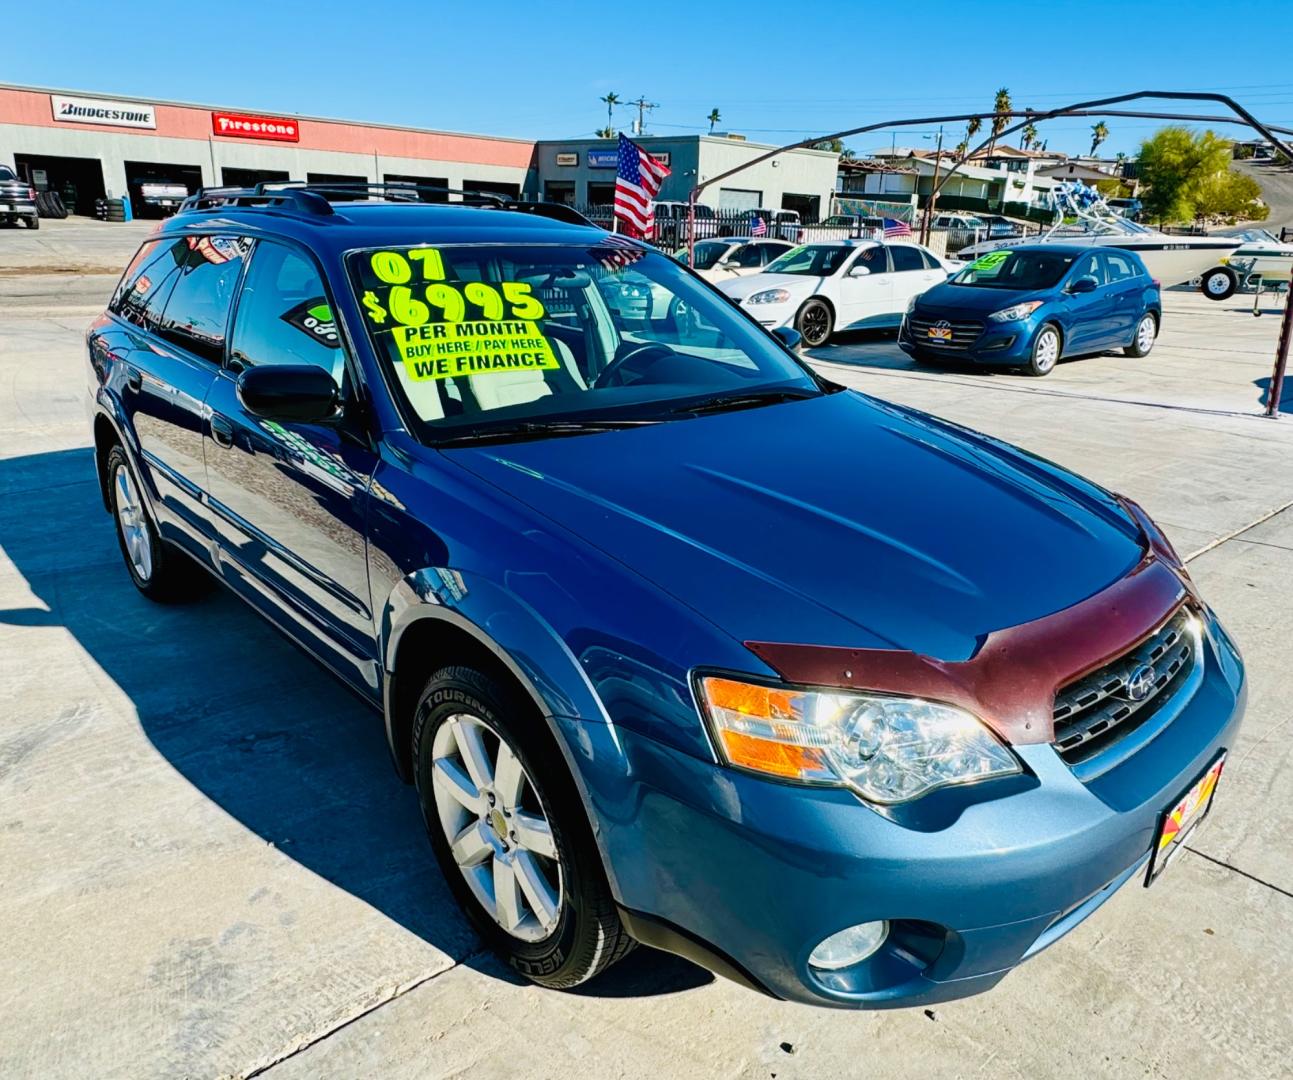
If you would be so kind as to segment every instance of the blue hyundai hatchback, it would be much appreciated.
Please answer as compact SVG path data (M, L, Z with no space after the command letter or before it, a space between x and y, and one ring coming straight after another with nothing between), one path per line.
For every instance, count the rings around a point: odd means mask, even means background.
M330 191L295 187L198 195L145 242L88 337L89 402L101 489L132 581L151 600L188 599L201 572L219 579L354 689L381 717L397 774L415 786L433 852L466 914L513 968L547 987L574 987L640 942L668 950L783 999L853 1008L924 1004L984 991L1090 914L1127 880L1155 880L1206 815L1243 712L1242 661L1166 538L1134 503L1004 443L831 383L676 261L537 204L428 205L371 198L332 205ZM618 287L638 288L666 302L631 310L607 303Z
M912 300L899 333L899 347L921 362L930 363L957 361L986 366L1019 368L1034 376L1048 375L1062 357L1122 348L1129 356L1144 357L1152 349L1162 320L1160 284L1151 278L1139 256L1124 249L1048 243L1016 246L986 253L948 280Z

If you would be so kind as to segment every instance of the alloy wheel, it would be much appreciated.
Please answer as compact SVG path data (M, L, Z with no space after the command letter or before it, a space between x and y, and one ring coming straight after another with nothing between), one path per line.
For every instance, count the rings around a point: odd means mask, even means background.
M563 875L550 822L531 779L512 746L498 731L470 713L450 715L436 730L433 746L432 788L438 819L454 860L477 901L506 932L521 941L536 942L545 939L558 927L563 899Z
M137 576L143 582L149 581L153 571L153 559L152 540L140 495L127 467L119 463L114 475L115 501L117 518L128 557Z
M1136 339L1136 347L1143 354L1148 353L1155 343L1155 323L1152 316L1145 316L1138 325Z
M1055 331L1046 327L1041 333L1035 349L1034 359L1036 369L1042 373L1048 372L1054 367L1059 355L1059 339Z
M829 336L830 326L830 315L826 307L820 303L812 303L802 312L800 331L806 344L815 347L824 344Z

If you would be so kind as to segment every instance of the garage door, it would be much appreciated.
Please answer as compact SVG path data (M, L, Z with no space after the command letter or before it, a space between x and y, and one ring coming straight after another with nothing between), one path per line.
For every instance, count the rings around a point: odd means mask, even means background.
M719 210L730 212L752 210L759 207L762 202L762 192L754 190L719 188Z

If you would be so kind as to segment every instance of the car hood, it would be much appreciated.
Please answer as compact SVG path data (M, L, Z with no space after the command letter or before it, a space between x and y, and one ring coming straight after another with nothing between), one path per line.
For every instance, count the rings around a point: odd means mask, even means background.
M985 634L1067 608L1113 583L1141 559L1138 528L1100 492L1044 463L926 416L844 391L812 399L590 435L448 451L445 455L653 582L738 640L905 649L951 661L971 657Z
M749 276L720 282L716 287L726 294L738 300L742 300L755 293L773 288L785 288L794 295L807 295L815 291L824 279L820 277L792 274L781 274L760 273Z
M940 283L919 296L916 303L916 312L951 313L955 315L985 315L1025 301L1040 300L1044 302L1054 298L1050 290L1017 290L969 286Z

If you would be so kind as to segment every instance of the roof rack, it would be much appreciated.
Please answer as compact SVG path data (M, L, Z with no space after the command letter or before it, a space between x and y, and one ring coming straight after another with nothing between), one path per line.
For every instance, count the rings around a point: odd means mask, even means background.
M594 223L568 205L554 202L520 200L498 193L400 181L384 182L306 182L288 181L261 181L252 187L221 187L203 188L180 203L179 213L227 207L261 207L272 210L294 212L318 217L336 215L332 202L353 201L375 201L424 204L424 195L444 196L436 205L496 209L530 214L577 225L596 227ZM461 201L449 202L447 196L458 196Z

